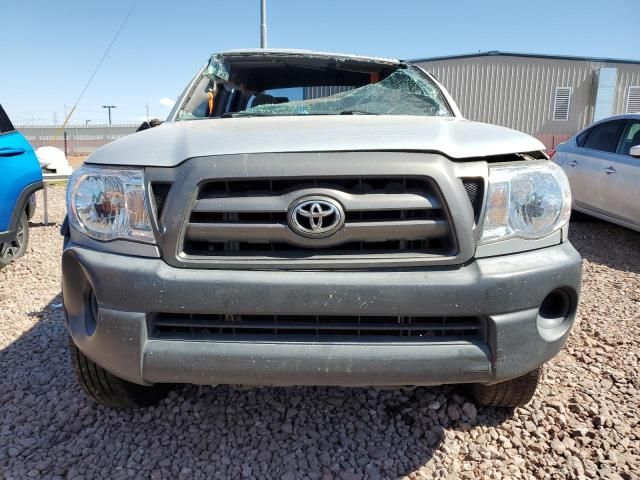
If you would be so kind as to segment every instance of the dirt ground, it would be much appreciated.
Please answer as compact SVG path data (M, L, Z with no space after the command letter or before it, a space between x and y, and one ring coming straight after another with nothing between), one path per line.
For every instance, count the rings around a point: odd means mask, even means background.
M31 224L31 242L26 257L0 271L0 477L8 479L35 478L270 478L284 479L467 478L575 478L640 479L640 370L640 234L595 220L572 221L570 239L583 257L583 291L578 320L566 348L549 363L541 388L528 407L512 410L476 407L463 391L453 387L423 388L410 391L381 391L373 389L310 388L236 390L230 387L180 387L157 407L131 412L108 410L89 401L75 381L68 356L67 337L61 309L59 224L44 226L40 207ZM64 188L50 188L51 217L60 223L64 215Z

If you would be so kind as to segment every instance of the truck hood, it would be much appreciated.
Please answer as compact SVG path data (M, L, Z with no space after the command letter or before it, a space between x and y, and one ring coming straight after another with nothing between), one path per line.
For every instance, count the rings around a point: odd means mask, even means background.
M438 152L454 159L462 159L543 150L545 146L533 137L507 128L455 118L403 116L333 115L331 116L254 117L168 122L159 127L136 133L106 145L91 155L85 162L93 164L171 167L193 157L236 154L338 151L421 151Z

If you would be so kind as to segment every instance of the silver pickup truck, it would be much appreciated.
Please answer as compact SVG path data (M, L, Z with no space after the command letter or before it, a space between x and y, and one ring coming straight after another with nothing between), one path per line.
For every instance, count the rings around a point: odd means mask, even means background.
M566 174L548 159L539 140L513 130L464 120L451 97L432 75L416 66L398 60L286 50L247 50L215 54L184 90L165 124L114 142L93 153L73 176L68 187L68 218L62 262L64 309L71 337L70 350L79 382L93 399L112 407L147 406L159 400L173 384L312 385L407 387L465 383L479 405L520 406L531 399L541 374L541 366L561 350L575 319L581 280L581 259L567 239L571 200Z

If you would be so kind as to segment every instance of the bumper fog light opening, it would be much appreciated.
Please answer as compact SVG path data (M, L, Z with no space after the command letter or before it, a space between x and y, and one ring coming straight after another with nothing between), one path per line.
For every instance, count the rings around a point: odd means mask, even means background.
M556 327L560 325L568 318L572 311L572 300L570 295L565 289L556 289L551 292L545 297L540 306L538 314L538 327L548 329Z

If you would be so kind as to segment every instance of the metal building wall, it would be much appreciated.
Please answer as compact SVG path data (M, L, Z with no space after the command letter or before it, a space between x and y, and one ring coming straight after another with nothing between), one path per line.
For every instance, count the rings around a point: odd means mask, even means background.
M313 86L309 87L303 87L303 100L307 100L311 99L327 97L335 94L351 90L355 87L349 86Z
M597 70L602 67L613 67L618 69L618 79L613 114L624 113L628 85L640 85L640 65L617 63L608 63L579 60L500 55L484 55L476 57L468 57L416 62L435 76L449 90L466 118L513 128L533 135L542 140L548 148L552 148L591 122L594 110ZM568 121L553 121L553 108L555 91L558 86L573 87Z
M616 112L624 114L627 103L627 99L629 90L629 86L640 86L640 65L630 64L618 64L614 65L618 68L618 86L616 94L616 98L614 103Z

